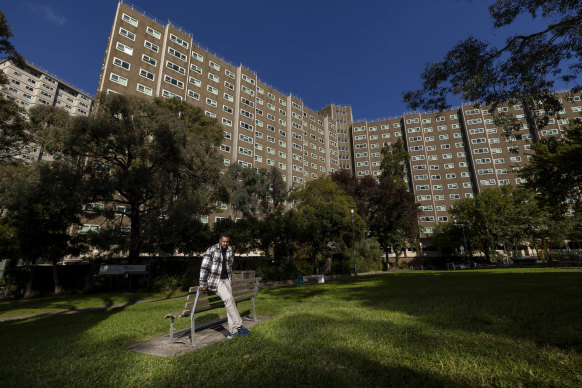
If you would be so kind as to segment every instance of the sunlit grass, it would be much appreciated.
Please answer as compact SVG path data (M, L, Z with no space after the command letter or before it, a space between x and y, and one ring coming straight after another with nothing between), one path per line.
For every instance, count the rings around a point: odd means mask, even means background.
M582 302L582 272L575 270L521 270L427 272L409 272L339 280L321 285L283 287L261 290L257 303L257 313L274 317L256 326L250 336L223 342L180 356L162 358L134 353L126 349L130 344L167 333L168 323L162 316L184 305L180 298L73 315L61 315L0 323L0 341L3 350L0 356L0 382L2 386L201 386L247 385L260 386L446 386L450 387L485 386L582 386ZM224 311L214 310L205 315L209 320ZM248 310L250 302L239 304L240 310ZM188 326L187 319L178 321L179 328Z

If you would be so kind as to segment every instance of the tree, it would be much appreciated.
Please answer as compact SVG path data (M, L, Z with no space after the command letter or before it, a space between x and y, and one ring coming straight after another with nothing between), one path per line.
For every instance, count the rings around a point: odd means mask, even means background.
M474 250L481 250L488 261L496 261L495 251L497 246L503 246L510 249L516 250L519 245L532 238L542 226L542 220L540 212L532 192L523 188L506 185L498 189L485 189L474 198L466 198L456 201L451 212L456 223L463 224L468 242L469 253Z
M396 265L399 265L400 252L409 242L414 241L417 235L418 223L418 205L415 201L413 194L406 190L405 186L397 184L395 180L389 175L381 176L378 187L372 200L373 207L371 213L369 227L371 234L376 237L382 248L385 254L386 259L388 259L390 249L396 255Z
M582 210L582 122L572 123L571 127L564 131L564 138L548 137L532 145L533 153L528 164L519 171L519 176L526 179L524 186L536 191L540 205L549 210L553 217L561 218L568 209L572 208L578 212Z
M415 201L414 195L407 190L408 186L405 180L406 174L406 164L410 156L403 146L402 142L399 138L394 145L388 145L382 149L383 158L381 162L382 173L377 186L373 190L371 195L369 216L369 226L371 234L376 237L384 252L387 261L390 249L395 253L397 266L399 264L400 252L410 242L416 239L418 226L418 205Z
M406 167L410 157L403 144L400 138L392 145L388 145L383 148L381 152L382 154L382 159L380 167L382 172L382 177L387 177L392 180L393 180L396 186L406 186L405 179L407 175Z
M126 207L131 210L126 213L131 223L127 250L129 262L136 262L143 250L154 253L173 253L182 243L176 239L162 241L156 238L164 224L172 226L176 236L183 236L192 230L199 230L198 216L209 212L216 198L215 192L221 164L217 148L223 133L216 121L205 116L200 109L179 101L153 100L127 97L120 95L103 95L98 98L98 108L92 116L74 118L68 126L52 132L52 150L74 158L84 158L86 165L86 178L91 186L92 199ZM107 212L103 214L112 220L114 212Z
M330 174L330 176L335 183L347 194L351 196L355 201L358 213L369 226L370 221L370 217L373 210L373 205L372 201L377 195L378 185L376 179L370 176L366 176L359 178L359 179L352 175L350 171L346 169L342 169Z
M258 218L267 214L273 211L280 211L288 196L288 190L279 170L274 167L271 170L246 168L236 164L228 167L221 180L219 188L220 196L223 201L231 204L231 217L235 217L240 214L243 217L249 217Z
M262 219L257 224L257 233L259 237L259 248L265 252L266 259L270 261L277 262L292 255L293 251L293 245L300 235L297 217L295 217L295 210L285 212L281 211L274 211L270 212Z
M9 231L9 245L12 251L12 258L21 258L34 264L40 259L45 259L53 263L53 279L56 293L60 293L60 285L57 275L56 263L68 254L77 253L78 248L74 236L68 231L79 224L81 211L86 200L86 191L82 179L83 171L62 161L56 161L52 163L36 163L31 166L4 166L0 188L0 200L8 211L4 217L0 218L0 223L5 231Z
M553 93L556 88L556 80L568 83L575 81L582 70L582 40L580 36L580 25L582 21L582 1L576 0L496 0L489 8L494 28L511 25L520 16L527 13L533 18L544 17L548 22L545 28L536 32L522 35L518 34L508 37L503 48L495 48L488 42L471 37L460 42L447 53L443 61L426 65L421 77L423 81L423 88L404 93L404 100L411 108L441 111L451 109L446 97L453 94L468 102L495 106L503 102L522 103L529 128L534 134L548 122L550 116L558 112L561 105ZM507 131L518 129L518 123L504 115L498 118ZM575 85L573 90L579 90L581 85Z
M352 241L352 229L350 207L356 207L353 198L343 192L333 181L330 177L324 177L308 182L305 188L291 194L290 199L296 202L295 221L299 232L296 239L306 245L310 256L313 262L313 269L315 275L319 272L318 260L321 253L326 249L333 246L350 246ZM356 212L354 216L354 227L357 238L362 235L366 225Z
M2 72L0 72L0 163L14 162L13 156L21 152L22 147L30 141L24 108L17 104L15 100L2 91L9 82L8 77ZM0 10L0 59L8 59L12 61L16 64L24 65L24 59L20 56L11 43L9 38L13 37L12 31L6 20L4 13Z

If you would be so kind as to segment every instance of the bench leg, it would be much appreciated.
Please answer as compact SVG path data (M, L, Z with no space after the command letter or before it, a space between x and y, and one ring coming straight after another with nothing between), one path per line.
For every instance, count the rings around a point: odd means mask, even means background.
M197 290L195 299L194 304L192 308L190 316L191 324L191 345L195 347L195 318L194 316L200 294L200 287L198 287Z
M174 317L171 317L170 330L170 338L169 343L173 343L174 326Z
M191 314L191 345L194 346L195 346L195 324L194 313L194 309L193 307Z
M253 312L253 321L257 321L255 305L255 297L252 298Z

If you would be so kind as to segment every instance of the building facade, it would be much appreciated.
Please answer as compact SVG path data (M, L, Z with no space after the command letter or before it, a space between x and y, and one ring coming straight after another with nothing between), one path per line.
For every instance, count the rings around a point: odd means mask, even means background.
M564 125L581 114L580 95L563 95L562 119L552 119L547 128L535 134L527 127L522 105L508 105L497 107L499 112L512 113L521 124L521 129L509 137L493 121L491 108L466 106L439 113L410 113L397 117L373 121L354 121L351 107L332 104L317 111L307 108L301 98L281 92L259 79L255 72L241 65L235 66L196 43L191 33L172 23L163 23L124 1L119 1L104 59L97 92L158 97L176 97L203 109L208 116L217 118L224 128L224 140L221 148L225 165L236 163L246 167L264 168L275 167L280 169L288 185L298 185L340 169L349 169L356 177L380 175L381 149L401 138L411 157L407 167L409 190L413 193L422 210L419 219L421 238L430 238L437 223L450 221L449 211L457 199L476 196L483 189L522 183L516 173L528 160L527 154L532 142L545 136L561 136Z
M3 59L0 63L0 70L7 76L9 84L4 89L5 93L19 104L27 109L40 105L56 106L62 108L72 116L87 116L91 113L93 106L93 97L89 94L60 79L54 75L28 62L23 66L19 66L8 59ZM15 155L16 158L21 158L26 163L34 161L53 161L53 156L43 151L35 144L25 145L21 154Z
M509 184L517 185L523 183L516 173L528 162L531 145L535 140L550 136L562 136L564 128L570 121L580 117L582 110L581 96L562 92L559 96L563 106L560 119L552 118L545 128L535 133L527 125L522 104L497 106L498 113L511 114L518 121L520 129L507 136L502 128L495 124L491 107L476 107L468 105L445 112L433 113L410 113L397 118L370 122L355 122L351 128L351 136L353 140L354 168L356 176L380 175L380 150L401 138L411 157L407 166L409 189L413 193L422 210L419 219L421 238L430 238L438 222L450 221L449 211L456 200L474 196L483 190Z
M299 97L281 92L259 79L256 73L242 65L236 66L210 52L194 42L191 34L171 23L163 24L126 2L119 2L100 75L98 92L159 97L176 97L203 109L206 115L217 119L224 127L224 139L221 149L225 166L236 162L245 167L265 168L278 167L289 185L299 185L339 169L337 128L335 120L305 106Z

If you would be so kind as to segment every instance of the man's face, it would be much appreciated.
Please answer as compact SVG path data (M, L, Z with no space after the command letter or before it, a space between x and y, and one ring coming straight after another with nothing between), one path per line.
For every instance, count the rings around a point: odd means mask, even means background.
M230 238L226 237L221 237L219 241L221 248L224 249L228 248L228 247L230 244Z

